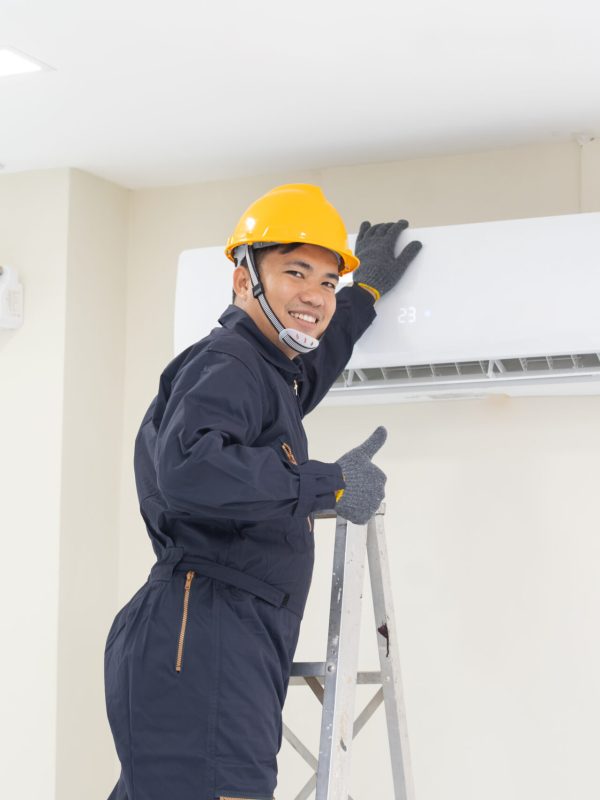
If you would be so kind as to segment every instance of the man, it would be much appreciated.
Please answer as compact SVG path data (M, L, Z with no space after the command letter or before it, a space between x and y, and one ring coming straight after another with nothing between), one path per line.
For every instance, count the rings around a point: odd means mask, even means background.
M316 186L287 184L269 191L245 212L227 246L226 253L236 265L233 275L235 301L220 318L221 327L176 357L162 373L158 394L147 410L135 443L135 472L141 511L158 559L147 581L115 618L106 644L105 667L107 710L123 772L109 800L271 800L276 783L276 756L281 743L281 714L313 566L313 512L335 506L341 515L360 524L366 522L383 499L385 476L370 460L385 440L385 430L379 427L366 442L331 464L310 460L301 418L318 404L350 358L354 343L374 319L373 302L396 283L421 246L413 242L395 259L393 246L407 222L361 227L355 255L349 250L343 221ZM357 268L355 285L336 293L339 276Z

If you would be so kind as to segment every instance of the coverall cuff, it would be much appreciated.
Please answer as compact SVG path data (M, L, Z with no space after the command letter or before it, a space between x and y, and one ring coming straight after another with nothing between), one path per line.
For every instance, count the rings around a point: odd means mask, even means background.
M367 305L372 308L375 304L378 298L375 297L368 289L364 287L369 284L362 285L361 283L352 283L352 288L357 290L357 297L361 297L361 300L356 302L365 303L365 299ZM373 289L381 295L375 287L369 286L370 289ZM374 312L373 319L376 315Z
M346 487L341 468L338 463L327 463L310 460L299 466L300 487L297 505L293 515L303 517L315 511L330 509L335 506L335 493L340 489Z

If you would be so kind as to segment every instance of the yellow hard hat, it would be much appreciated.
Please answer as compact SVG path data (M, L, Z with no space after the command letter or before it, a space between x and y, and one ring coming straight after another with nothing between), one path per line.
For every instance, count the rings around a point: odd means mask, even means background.
M226 246L225 253L230 260L234 261L233 252L237 246L271 242L281 244L296 242L317 245L335 252L340 258L340 276L357 268L360 262L349 248L346 229L341 217L334 207L328 201L319 187L308 184L287 184L274 188L258 199L244 212Z

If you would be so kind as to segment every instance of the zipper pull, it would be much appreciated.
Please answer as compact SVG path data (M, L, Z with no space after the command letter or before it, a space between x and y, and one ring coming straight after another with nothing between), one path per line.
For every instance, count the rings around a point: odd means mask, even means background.
M284 441L281 446L290 463L297 465L298 463L289 444Z
M296 396L298 396L298 383L297 379L294 378L293 383L293 389Z
M189 571L186 573L186 577L185 590L189 590L191 586L192 581L195 576L195 572L193 571Z

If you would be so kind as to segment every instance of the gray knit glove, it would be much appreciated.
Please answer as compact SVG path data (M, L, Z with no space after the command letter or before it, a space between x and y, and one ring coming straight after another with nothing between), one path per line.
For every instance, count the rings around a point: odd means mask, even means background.
M368 221L362 222L358 234L355 247L355 253L360 261L360 265L353 274L354 284L362 283L375 290L382 296L396 285L410 264L422 248L422 243L418 241L411 242L403 248L397 258L394 253L398 237L410 225L405 219L394 223L382 223L371 226Z
M387 429L380 425L367 440L342 456L336 462L341 466L346 486L344 491L336 505L336 512L345 519L356 524L362 525L366 524L378 508L384 496L384 489L387 478L383 471L372 463L371 459L384 443L387 437Z

